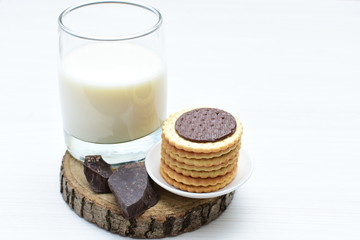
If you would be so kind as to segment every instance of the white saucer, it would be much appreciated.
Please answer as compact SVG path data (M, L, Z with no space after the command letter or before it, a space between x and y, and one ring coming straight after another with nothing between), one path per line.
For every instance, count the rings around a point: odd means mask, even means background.
M162 177L160 173L161 147L161 142L152 147L148 153L145 159L145 166L147 171L149 175L153 180L156 183L163 188L173 193L184 197L193 198L211 198L223 195L233 191L238 188L242 185L248 180L251 175L253 168L253 166L250 158L246 151L242 149L240 151L237 175L231 183L225 187L219 190L214 192L204 193L193 193L181 190L174 187L166 182Z

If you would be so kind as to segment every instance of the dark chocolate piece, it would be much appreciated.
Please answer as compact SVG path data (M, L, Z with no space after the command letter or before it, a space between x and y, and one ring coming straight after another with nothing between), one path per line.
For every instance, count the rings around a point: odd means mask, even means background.
M234 117L229 113L225 111L219 109L213 108L199 108L184 113L176 120L175 125L175 129L178 134L183 138L190 141L195 142L215 142L226 138L232 135L236 130L236 121Z
M92 190L96 193L110 193L110 190L107 181L112 174L112 170L110 165L105 162L102 158L101 155L91 155L85 157L84 168L84 173L89 184Z
M127 219L131 218L135 218L143 213L149 208L156 204L158 200L158 196L157 192L153 189L152 184L146 171L144 164L138 164L130 164L119 167L108 180L109 187L114 194L118 204L123 216Z

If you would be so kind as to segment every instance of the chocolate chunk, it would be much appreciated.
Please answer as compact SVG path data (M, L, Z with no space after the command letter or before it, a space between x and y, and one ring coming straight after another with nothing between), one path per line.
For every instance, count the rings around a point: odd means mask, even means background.
M190 141L195 142L215 142L226 138L230 136L235 132L236 128L236 121L234 117L229 113L225 111L219 109L213 108L199 108L184 113L176 120L175 125L175 129L178 134L183 138Z
M157 192L153 189L152 184L146 171L143 163L136 163L134 164L129 164L119 167L108 180L109 186L111 190L114 194L118 204L123 216L127 219L136 217L142 214L149 208L156 204L158 200L158 196Z
M112 170L110 165L105 162L100 155L90 155L92 156L87 156L85 157L84 168L84 173L89 184L92 190L97 193L109 193L110 191L107 181L112 174Z

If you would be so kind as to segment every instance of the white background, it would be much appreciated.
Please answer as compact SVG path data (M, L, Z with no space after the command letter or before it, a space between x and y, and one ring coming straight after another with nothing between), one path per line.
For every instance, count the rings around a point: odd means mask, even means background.
M238 116L244 124L243 146L251 155L255 164L255 170L250 180L238 190L231 205L218 219L196 231L178 236L177 239L360 239L360 9L360 1L340 1L222 0L155 0L141 2L150 3L163 13L169 76L168 113L189 107L206 106L223 108ZM80 1L0 0L0 239L122 239L78 217L64 202L59 192L59 170L65 147L63 141L57 81L57 17L63 9Z

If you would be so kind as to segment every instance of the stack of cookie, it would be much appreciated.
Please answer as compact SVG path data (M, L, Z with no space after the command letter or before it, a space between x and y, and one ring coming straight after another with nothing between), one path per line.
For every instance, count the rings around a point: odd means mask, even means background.
M178 112L170 116L164 123L163 127L160 172L164 179L170 184L179 189L190 192L200 193L217 191L230 183L236 175L242 131L243 130L241 122L229 113L219 109L213 108L199 108L188 111L184 111Z

